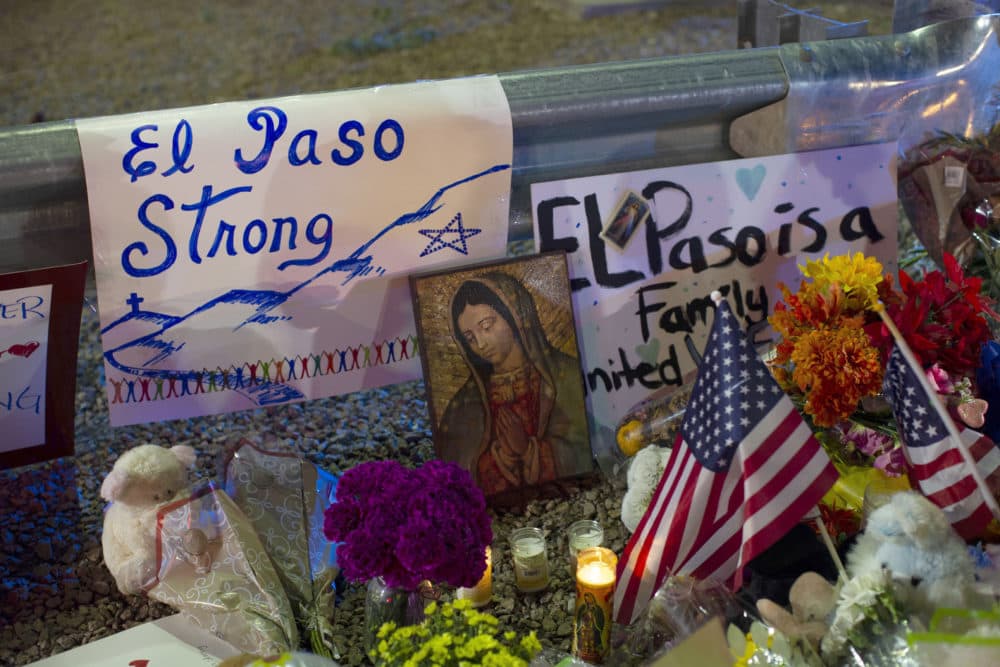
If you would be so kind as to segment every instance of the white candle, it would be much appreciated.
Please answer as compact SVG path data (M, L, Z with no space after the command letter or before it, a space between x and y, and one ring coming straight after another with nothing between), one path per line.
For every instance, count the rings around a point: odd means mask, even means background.
M567 530L568 536L570 571L571 575L576 572L578 552L584 548L602 545L604 537L604 530L598 522L591 520L579 520L570 525Z
M515 582L519 590L523 592L534 592L542 590L548 586L549 576L544 533L538 528L522 528L513 532L511 536L511 543L514 565Z

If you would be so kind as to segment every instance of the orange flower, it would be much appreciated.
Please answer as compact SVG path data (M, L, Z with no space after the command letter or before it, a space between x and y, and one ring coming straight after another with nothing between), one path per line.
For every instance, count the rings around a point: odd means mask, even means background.
M861 397L875 395L881 390L883 371L878 351L872 346L866 333L860 327L824 328L810 330L799 337L789 358L793 365L792 381L807 397L804 408L818 426L829 427L853 414Z

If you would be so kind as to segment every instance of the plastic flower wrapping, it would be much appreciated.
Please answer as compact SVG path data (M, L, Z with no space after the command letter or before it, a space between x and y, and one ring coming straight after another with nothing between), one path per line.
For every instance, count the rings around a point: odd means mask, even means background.
M941 263L946 252L955 255L975 275L985 278L986 291L992 298L1000 298L1000 203L1000 123L986 133L978 136L965 136L941 132L909 150L903 157L899 171L899 189L900 199L917 236L935 262Z
M496 617L472 609L469 600L459 600L453 603L439 604L435 602L427 606L425 622L418 625L398 627L393 623L386 623L378 630L377 643L370 656L376 667L390 667L402 665L431 665L435 666L490 665L497 667L528 667L533 657L543 649L534 632L522 637L511 631L501 631Z
M249 520L224 491L210 483L192 493L190 497L172 503L158 511L156 541L160 565L155 580L147 591L149 597L176 608L196 625L222 638L246 653L261 655L277 654L297 647L299 637L289 601L273 563Z
M360 582L381 576L390 587L414 590L424 581L447 584L458 587L472 587L479 581L486 569L485 548L492 543L493 534L484 496L467 471L453 463L434 460L414 470L392 461L367 462L350 469L340 478L336 493L336 502L326 510L324 529L327 539L337 543L337 557L346 579Z
M337 482L334 476L301 459L285 445L273 438L261 444L243 438L231 449L224 466L223 478L226 491L250 521L275 567L294 612L297 625L315 653L329 657L333 655L332 631L335 597L334 580L339 573L333 547L323 535L324 513L333 497Z
M337 573L334 550L321 533L324 511L329 504L337 480L303 460L274 440L265 446L245 439L239 441L223 463L223 488L212 483L159 511L156 535L160 569L147 595L175 608L199 626L249 654L274 655L298 649L305 640L313 653L330 657L336 653L329 628L334 612L334 579Z

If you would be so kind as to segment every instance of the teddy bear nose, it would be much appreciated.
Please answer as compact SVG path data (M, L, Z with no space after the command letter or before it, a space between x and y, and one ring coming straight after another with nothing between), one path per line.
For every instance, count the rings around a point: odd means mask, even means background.
M913 575L910 579L911 585L915 587L919 585L922 581L922 577L914 576Z

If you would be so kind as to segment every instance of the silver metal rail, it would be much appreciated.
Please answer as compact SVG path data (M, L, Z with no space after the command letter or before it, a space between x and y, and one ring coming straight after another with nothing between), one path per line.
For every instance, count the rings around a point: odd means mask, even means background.
M995 15L956 20L907 33L698 55L500 74L513 116L514 148L510 240L531 238L530 183L598 174L861 143L899 140L902 151L936 130L968 134L986 130L998 121L996 72L1000 71L1000 19ZM0 272L41 267L88 259L91 255L88 207L81 153L72 120L0 130Z
M732 119L783 98L789 85L777 52L769 49L500 74L500 79L508 97L513 117L514 147L511 240L531 238L529 185L533 182L641 168L736 157L728 145L728 125ZM0 272L54 265L91 258L88 206L81 154L73 121L0 129Z

